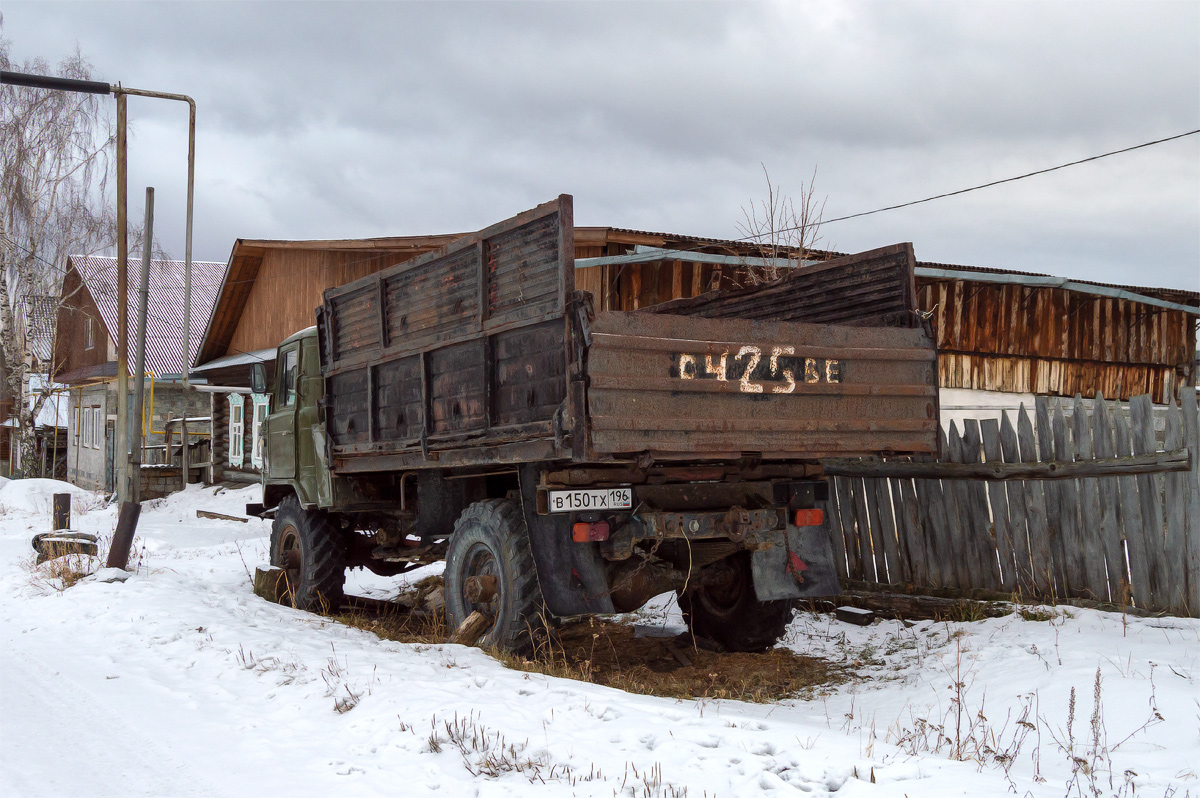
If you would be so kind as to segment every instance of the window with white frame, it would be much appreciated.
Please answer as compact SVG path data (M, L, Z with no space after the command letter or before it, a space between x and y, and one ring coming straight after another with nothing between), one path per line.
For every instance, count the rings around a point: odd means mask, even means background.
M264 439L266 419L269 413L269 405L270 397L266 394L252 394L253 409L251 453L251 462L254 467L262 469L263 465L263 448L266 444Z
M233 393L228 396L229 408L229 446L228 461L230 465L242 466L244 462L244 398L242 394Z
M93 407L89 406L83 408L82 439L82 446L88 448L92 448L93 416Z
M103 438L104 416L102 407L98 406L94 406L91 413L92 421L92 425L90 437L92 448L100 448Z
M85 318L85 350L92 350L95 346L95 320L89 316Z

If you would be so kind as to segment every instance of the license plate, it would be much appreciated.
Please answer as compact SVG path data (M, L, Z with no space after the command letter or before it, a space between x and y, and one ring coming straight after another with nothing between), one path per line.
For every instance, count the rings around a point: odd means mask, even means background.
M632 489L627 487L604 489L554 490L549 491L549 509L550 513L623 509L632 509Z

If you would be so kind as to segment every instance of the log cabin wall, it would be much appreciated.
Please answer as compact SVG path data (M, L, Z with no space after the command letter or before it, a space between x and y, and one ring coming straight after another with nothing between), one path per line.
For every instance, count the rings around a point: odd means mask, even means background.
M235 245L208 329L194 366L223 356L273 347L290 335L313 324L325 289L339 286L451 243L457 235L307 242L239 240ZM627 264L576 269L576 288L592 292L597 310L634 310L667 300L694 296L717 287L732 288L759 282L767 277L761 268L720 266L667 260L660 263ZM711 254L761 256L767 253L754 244L610 228L576 227L575 258L628 254L640 246L687 249ZM812 253L818 258L828 253Z
M316 250L264 249L254 282L229 342L228 353L250 352L275 346L290 335L315 323L315 309L321 304L324 289L344 284L396 264L411 257L411 253L377 253Z
M1129 300L1050 287L917 277L920 309L932 313L939 353L939 383L944 387L1056 396L1093 395L1098 392L1120 400L1147 393L1160 405L1176 394L1180 387L1195 383L1196 315Z
M115 358L115 347L103 322L101 314L91 294L85 286L73 264L69 261L63 281L60 306L58 311L54 358L56 375L65 375L79 370L102 365ZM89 323L91 327L90 337L88 333Z

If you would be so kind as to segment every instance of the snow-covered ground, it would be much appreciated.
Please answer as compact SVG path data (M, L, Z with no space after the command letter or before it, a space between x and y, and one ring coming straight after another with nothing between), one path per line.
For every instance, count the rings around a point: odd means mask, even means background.
M481 651L457 646L407 646L262 601L251 590L251 573L266 557L268 523L198 520L196 508L239 515L258 488L220 492L199 488L145 505L137 533L135 575L123 583L82 582L62 591L32 564L31 536L49 528L51 493L69 488L74 494L75 529L110 538L116 511L91 494L46 479L0 485L0 796L241 796L260 795L619 796L868 795L872 796L1021 795L1200 795L1200 622L1173 618L1145 619L1073 609L1043 621L1016 616L971 623L881 623L862 629L821 616L798 616L785 643L798 651L853 664L863 678L812 698L769 705L661 699L506 669ZM643 613L643 623L680 624L674 604L664 600ZM352 573L350 591L380 593L392 582Z

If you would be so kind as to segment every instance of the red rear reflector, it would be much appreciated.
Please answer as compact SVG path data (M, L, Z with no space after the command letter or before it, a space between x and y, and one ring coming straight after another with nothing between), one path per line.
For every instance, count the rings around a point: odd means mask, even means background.
M573 542L591 542L604 541L608 540L610 531L609 524L605 522L589 523L583 522L573 524L572 536Z
M798 527L815 526L820 526L823 522L823 509L802 509L795 512L794 525Z

